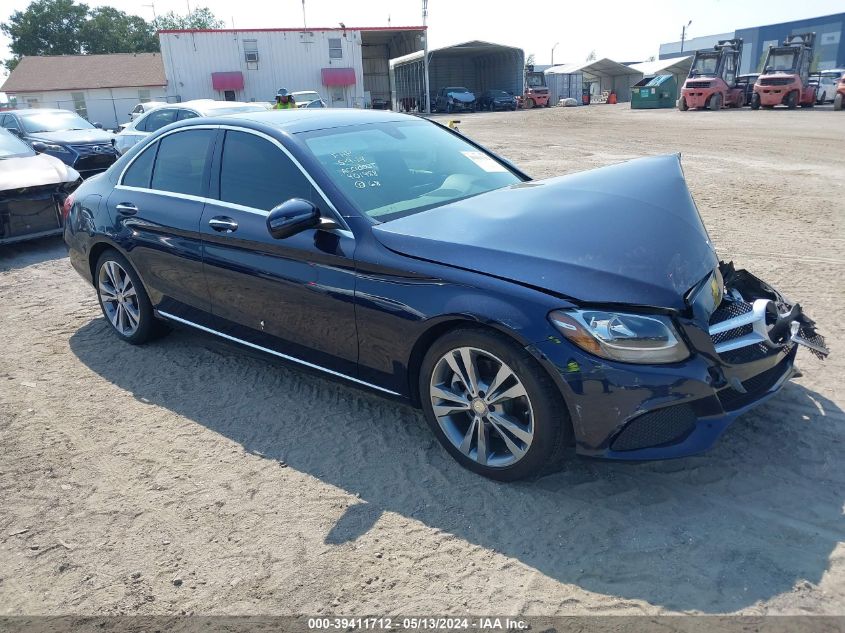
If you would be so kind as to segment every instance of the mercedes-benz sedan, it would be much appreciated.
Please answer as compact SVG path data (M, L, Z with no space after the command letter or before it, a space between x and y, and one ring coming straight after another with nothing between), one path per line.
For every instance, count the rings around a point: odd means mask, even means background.
M188 120L165 128L130 150L105 175L83 185L75 195L64 234L74 268L94 286L106 319L118 337L133 345L150 340L166 322L184 325L417 404L444 448L465 466L488 477L511 481L556 467L573 446L582 454L621 460L685 456L708 448L736 416L775 393L792 375L798 344L826 356L824 342L800 307L751 274L719 261L684 182L678 155L649 158L536 182L513 165L436 122L388 112L303 109Z

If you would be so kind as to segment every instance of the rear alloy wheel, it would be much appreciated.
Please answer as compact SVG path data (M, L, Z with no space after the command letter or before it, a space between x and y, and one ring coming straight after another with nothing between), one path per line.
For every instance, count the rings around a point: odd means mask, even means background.
M161 328L153 315L152 305L137 275L125 257L116 251L109 249L102 254L97 263L96 285L99 302L103 313L112 328L119 337L130 344L141 344L151 339Z
M435 343L424 358L420 374L421 399L427 422L447 451L468 469L494 479L510 481L542 473L559 465L571 434L566 409L559 392L545 372L525 350L501 334L473 329L460 329L449 333Z

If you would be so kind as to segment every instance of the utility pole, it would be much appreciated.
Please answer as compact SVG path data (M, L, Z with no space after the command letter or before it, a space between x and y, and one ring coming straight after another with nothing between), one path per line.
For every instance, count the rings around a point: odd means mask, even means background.
M551 50L551 66L554 66L554 52L556 48L559 44L559 42L558 42L556 43L555 43Z
M422 16L424 31L423 35L424 39L424 63L425 105L425 111L427 114L431 114L429 75L429 64L428 41L427 23L428 11L427 6L428 4L428 0L422 0Z
M684 44L686 37L686 32L689 27L690 26L692 21L690 19L689 22L685 25L682 28L681 43L680 52L684 52Z
M303 24L303 30L307 30L306 14L305 7L305 0L302 0L302 4Z

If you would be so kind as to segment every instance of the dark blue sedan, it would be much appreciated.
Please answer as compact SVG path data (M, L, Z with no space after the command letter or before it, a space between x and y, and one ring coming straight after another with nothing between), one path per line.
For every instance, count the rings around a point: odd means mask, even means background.
M619 459L650 459L687 455L707 448L737 415L775 393L791 376L799 343L823 357L828 350L801 308L746 271L719 262L684 181L678 155L651 158L535 182L510 163L436 122L389 112L303 109L188 120L165 128L133 148L104 174L84 183L74 195L64 233L74 268L96 288L102 311L118 337L137 345L161 333L166 323L184 325L420 405L440 442L461 464L485 476L510 481L556 468L574 446L579 454Z

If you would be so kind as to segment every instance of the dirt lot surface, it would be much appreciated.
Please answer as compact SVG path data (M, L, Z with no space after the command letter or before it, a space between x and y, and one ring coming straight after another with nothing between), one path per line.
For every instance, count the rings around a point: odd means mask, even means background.
M461 131L502 153L537 178L571 172L645 155L682 151L688 181L721 256L750 269L802 303L828 338L834 353L824 364L803 350L798 357L804 374L775 398L737 421L710 453L678 461L632 465L574 459L561 473L532 482L503 486L462 471L436 443L415 409L182 330L146 347L125 346L109 332L90 288L72 270L58 239L0 249L0 614L245 613L427 614L436 613L611 614L672 612L845 613L845 413L845 336L845 229L845 117L830 111L719 112L633 111L621 105L462 116Z

